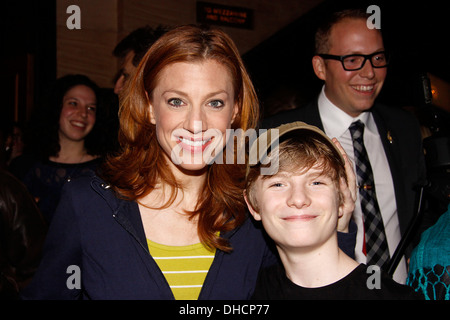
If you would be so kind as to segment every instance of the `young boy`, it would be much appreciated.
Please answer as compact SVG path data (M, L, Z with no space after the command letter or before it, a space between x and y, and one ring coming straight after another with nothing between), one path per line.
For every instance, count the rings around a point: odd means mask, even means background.
M358 263L349 257L339 249L337 239L337 228L338 220L342 215L343 204L340 183L346 184L345 161L339 149L320 129L301 122L293 122L270 130L259 137L250 149L250 155L267 154L266 158L261 159L258 163L249 165L247 172L247 183L244 195L249 209L254 218L262 223L269 236L274 240L283 266L274 266L261 272L254 294L253 299L413 299L418 298L410 287L399 284L377 268L373 269ZM263 169L272 168L275 162L277 169L269 172Z

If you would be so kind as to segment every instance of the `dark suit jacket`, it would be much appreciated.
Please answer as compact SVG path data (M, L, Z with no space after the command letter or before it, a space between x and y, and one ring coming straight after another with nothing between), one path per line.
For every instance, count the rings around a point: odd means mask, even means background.
M417 185L423 185L426 180L426 171L420 128L417 119L411 114L399 108L389 107L379 104L375 104L371 110L378 129L390 168L394 184L395 195L399 219L400 228L403 236L416 210ZM282 124L297 121L302 121L318 127L324 131L324 128L319 113L317 99L306 106L278 114L264 120L261 126L263 128L269 128L278 126Z

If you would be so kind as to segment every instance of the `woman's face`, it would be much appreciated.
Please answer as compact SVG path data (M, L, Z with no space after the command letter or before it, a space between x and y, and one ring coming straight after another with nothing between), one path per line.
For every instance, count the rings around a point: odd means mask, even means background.
M188 170L200 170L213 161L214 157L222 151L226 143L226 129L230 128L238 111L238 106L235 101L232 78L227 68L214 60L208 60L201 62L188 63L182 62L174 63L164 68L159 75L159 80L153 92L150 100L151 122L156 125L157 138L160 145L172 163Z
M96 96L94 91L90 88L84 85L77 85L67 91L63 98L62 107L59 124L59 134L60 138L67 139L73 141L80 141L84 139L93 128L96 120Z

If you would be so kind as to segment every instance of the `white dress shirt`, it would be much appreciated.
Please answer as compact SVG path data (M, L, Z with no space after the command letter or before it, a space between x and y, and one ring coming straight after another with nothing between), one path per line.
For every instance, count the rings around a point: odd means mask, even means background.
M401 238L394 188L391 173L377 127L371 112L363 112L355 119L337 107L327 98L323 87L318 100L318 108L325 133L331 138L336 137L354 164L355 165L353 145L349 127L353 121L360 120L365 124L364 137L364 142L373 171L377 198L382 216L390 254L391 258L394 253ZM356 260L361 263L366 263L366 257L363 252L364 229L360 201L360 197L358 192L353 218L358 227L355 252ZM403 257L393 277L398 283L405 283L407 275L405 260Z

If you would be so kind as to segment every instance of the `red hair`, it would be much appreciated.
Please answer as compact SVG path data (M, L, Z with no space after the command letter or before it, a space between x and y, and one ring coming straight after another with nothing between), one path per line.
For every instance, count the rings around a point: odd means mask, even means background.
M120 121L119 140L122 152L108 158L102 170L102 175L120 197L134 201L138 200L152 192L158 182L163 181L173 188L170 200L160 208L168 208L175 200L177 189L181 187L170 170L156 136L156 127L150 121L149 100L159 80L160 73L166 66L178 62L199 62L210 59L217 61L228 69L232 78L236 101L239 107L238 115L232 124L232 128L245 130L255 127L259 119L259 104L254 88L237 49L230 37L221 30L202 26L189 25L176 28L168 32L152 45L141 61L133 77L128 83L121 97L119 115ZM245 165L235 164L212 164L207 167L207 178L195 210L189 212L191 218L198 217L198 236L205 245L226 251L231 250L227 240L217 236L237 227L246 219L246 208L242 193L245 181ZM224 150L224 163L226 155Z

